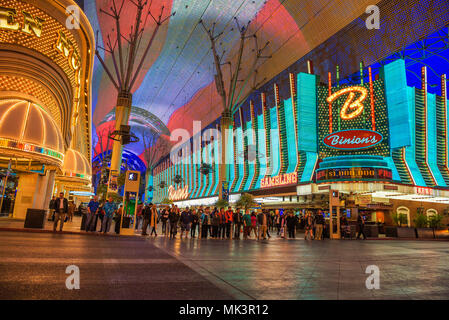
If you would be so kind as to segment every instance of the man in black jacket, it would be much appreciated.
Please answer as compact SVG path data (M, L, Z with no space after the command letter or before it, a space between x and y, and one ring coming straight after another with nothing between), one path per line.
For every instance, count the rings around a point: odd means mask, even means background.
M357 240L359 239L361 235L363 235L363 239L366 240L366 237L364 233L365 219L360 213L358 216L357 222L359 230L358 232L357 239Z
M61 220L60 225L60 231L62 231L65 218L65 216L68 212L68 201L65 197L64 199L64 194L62 191L59 195L59 198L56 199L54 203L55 217L53 229L54 233L56 231L57 227L58 220Z

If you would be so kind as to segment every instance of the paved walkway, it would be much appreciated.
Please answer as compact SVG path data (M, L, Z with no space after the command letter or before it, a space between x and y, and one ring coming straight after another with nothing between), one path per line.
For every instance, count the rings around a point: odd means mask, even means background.
M449 248L446 241L413 241L339 240L331 241L279 240L273 239L265 241L247 240L179 239L170 239L164 236L152 237L89 237L82 234L66 234L15 232L2 231L0 237L0 298L29 299L260 299L449 299ZM81 290L70 291L65 288L65 268L71 264L79 265L81 272ZM380 273L380 289L368 290L366 286L367 266L378 266Z
M0 299L123 299L127 300L154 299L168 300L173 299L215 300L220 299L233 299L231 295L217 287L202 276L165 252L137 237L90 237L82 235L18 232L4 232L0 233ZM80 271L80 290L68 290L65 285L68 275L65 269L70 265L77 265Z
M333 241L328 240L322 241L280 241L206 240L177 239L173 240L163 237L147 239L147 241L166 251L200 273L217 286L229 292L238 298L257 299L431 299L449 299L449 249L446 242L402 241L349 240ZM380 289L368 290L365 283L369 275L365 272L369 265L378 266L380 273Z

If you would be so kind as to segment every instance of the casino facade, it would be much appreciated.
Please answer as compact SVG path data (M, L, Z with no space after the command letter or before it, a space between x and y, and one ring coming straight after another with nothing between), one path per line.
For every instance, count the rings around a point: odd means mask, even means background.
M24 219L27 208L47 209L52 194L64 192L67 197L76 201L77 197L73 197L74 192L91 192L91 84L94 44L94 36L89 22L74 1L68 0L27 1L15 0L2 0L0 10L0 171L3 195L1 214ZM67 7L79 12L79 22L69 18L66 12Z
M413 225L413 219L419 211L429 215L440 214L448 221L449 194L448 103L446 74L438 74L437 83L429 84L430 71L435 80L435 70L424 66L413 74L420 80L410 81L410 71L406 57L391 53L415 44L409 33L387 27L389 39L397 37L397 47L393 50L392 41L383 39L375 45L368 34L355 34L361 19L358 19L312 52L255 91L233 115L233 123L227 151L228 175L227 191L231 204L243 193L250 193L265 208L293 208L329 211L329 198L332 191L339 191L341 210L352 220L361 212L366 213L371 221L392 224L392 214L403 213L408 217L408 225ZM176 145L171 154L162 159L154 170L151 185L153 201L159 203L171 200L181 206L213 205L217 201L219 192L219 161L221 153L214 129L220 129L220 118L195 134L187 143ZM441 7L445 17L430 14L436 29L446 32L448 22L447 3ZM350 63L355 64L357 72L348 77L340 78L342 65L348 68ZM331 54L320 50L338 44L342 46L348 38L346 49ZM365 63L349 61L348 51L359 57L366 53ZM388 46L393 51L375 59L373 52ZM397 9L384 19L395 22L402 13ZM431 36L431 31L420 33L421 40ZM406 18L416 23L420 20L414 16ZM363 50L355 45L370 43ZM414 1L413 5L419 6L421 1Z

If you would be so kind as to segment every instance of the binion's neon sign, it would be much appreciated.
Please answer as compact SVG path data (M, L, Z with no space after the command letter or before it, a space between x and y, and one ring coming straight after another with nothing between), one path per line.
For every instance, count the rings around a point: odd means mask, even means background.
M338 98L346 94L349 94L340 112L341 119L348 120L355 118L363 112L364 108L363 101L367 98L368 92L366 88L358 86L354 86L352 87L345 88L336 92L328 97L327 100L328 103L332 103ZM360 96L355 100L356 93L360 93Z

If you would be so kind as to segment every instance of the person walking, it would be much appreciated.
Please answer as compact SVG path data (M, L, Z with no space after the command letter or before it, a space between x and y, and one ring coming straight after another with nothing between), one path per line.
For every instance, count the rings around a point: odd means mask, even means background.
M359 214L357 220L358 229L359 229L357 236L357 241L360 237L360 235L363 235L363 239L366 240L366 237L364 233L365 219L365 217L361 214Z
M243 223L243 216L239 208L238 207L234 213L233 219L234 223L234 238L236 239L240 239L241 228ZM230 206L229 209L231 208Z
M198 226L199 222L199 219L197 211L194 209L192 209L192 215L191 213L192 218L191 233L191 238L195 238L196 236L196 230Z
M320 240L324 239L323 238L323 231L324 219L323 215L319 212L315 214L315 226L316 230L315 239Z
M123 204L120 204L120 205L115 214L113 219L115 222L115 227L114 227L116 235L117 234L121 233L120 232L121 217L123 213Z
M310 239L313 240L313 231L314 221L312 216L310 212L308 211L306 214L304 221L305 225L305 240L308 240L308 236L310 236Z
M177 230L177 226L179 222L180 218L180 215L177 207L172 207L168 217L170 224L170 238L174 239L176 238Z
M218 235L217 238L221 238L223 239L225 238L226 228L226 217L224 208L219 208L221 209L217 212L219 219L219 223L217 235Z
M87 232L91 231L93 228L93 224L95 221L96 216L98 212L100 204L99 204L97 195L96 197L95 195L94 198L90 200L90 201L87 207L88 211L87 218L86 216L85 231Z
M108 233L109 232L113 217L117 209L117 204L114 202L112 197L110 195L108 202L106 202L103 206L104 214L102 224L102 230L104 234Z
M54 221L55 215L55 204L56 198L54 195L50 201L49 206L49 212L48 221Z
M212 238L217 239L219 239L220 218L220 214L219 211L215 208L213 212L211 217L212 223Z
M263 238L261 239L265 240L267 239L268 221L268 214L263 211L262 211L258 214L257 219L259 230L257 237L258 240L260 240L262 236Z
M249 209L248 208L242 218L243 223L243 227L244 231L243 230L244 236L244 240L246 240L250 234L252 226L252 221Z
M289 238L295 238L295 230L297 222L297 220L292 211L289 211L289 212L286 218L285 219L285 223L287 227L288 235Z
M207 207L201 216L201 238L203 239L207 239L209 230L210 220L209 210ZM200 210L202 210L201 208Z
M140 200L137 206L136 214L136 218L135 229L136 231L139 227L142 220L142 213L144 206L142 202Z
M162 233L165 235L167 235L167 224L169 216L169 210L168 208L164 208L162 211L161 218L160 220L162 221Z
M231 207L228 207L228 209L225 213L226 235L227 239L230 239L231 237L231 227L233 223L233 212Z
M64 197L64 193L60 191L59 198L56 199L54 203L55 217L53 228L53 231L56 232L58 222L60 219L60 231L62 231L65 218L66 213L67 215L68 209L68 200Z
M69 202L68 209L68 218L67 222L68 221L72 222L73 220L73 218L76 206L73 200Z
M190 211L188 207L186 208L185 208L181 214L180 221L181 219L181 235L180 237L182 240L183 234L185 231L185 237L188 238L188 233L189 233L192 221L192 216Z
M143 218L142 225L142 230L141 235L144 236L148 235L146 231L147 231L148 225L150 224L151 214L151 209L149 205L145 205L145 206L142 210L142 220Z
M150 203L151 212L150 221L150 225L151 229L150 236L154 235L153 234L154 232L156 238L157 236L157 228L158 218L158 214L156 206L152 203Z
M254 233L254 235L257 239L257 218L255 213L253 211L251 214L251 229L249 233L250 238L251 236L251 231L255 232Z

